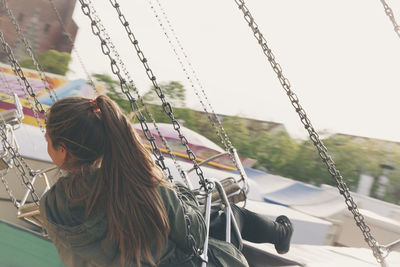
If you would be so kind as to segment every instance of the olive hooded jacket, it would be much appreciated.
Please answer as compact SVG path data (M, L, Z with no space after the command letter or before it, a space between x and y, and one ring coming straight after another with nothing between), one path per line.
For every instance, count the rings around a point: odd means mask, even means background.
M40 205L40 211L45 229L55 245L62 261L68 266L80 267L87 266L122 266L120 258L120 252L117 244L107 239L108 224L105 212L97 212L83 221L85 209L82 204L72 202L67 199L62 181L69 178L62 178L42 197ZM168 245L162 250L161 257L157 265L161 267L173 267L177 266L188 267L201 266L201 260L197 257L191 257L191 248L187 247L186 236L187 226L184 217L183 205L191 223L190 232L193 236L197 247L203 247L206 234L206 229L203 216L198 207L198 203L190 191L182 185L176 186L181 193L183 201L180 201L175 190L161 186L158 191L165 205L170 224L170 232L168 238ZM209 237L208 260L207 266L212 267L217 266L226 267L230 266L235 267L248 266L246 259L232 244ZM146 267L152 266L141 256L141 266ZM135 259L132 263L126 263L125 266L137 267ZM155 248L151 247L154 258L156 258Z

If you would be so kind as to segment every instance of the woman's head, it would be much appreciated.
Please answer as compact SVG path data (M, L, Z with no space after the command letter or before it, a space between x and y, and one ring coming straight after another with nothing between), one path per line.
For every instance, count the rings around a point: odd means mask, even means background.
M104 154L106 134L102 117L102 113L99 109L93 108L98 102L104 105L106 101L112 106L112 102L105 96L101 96L92 100L80 97L72 97L63 99L54 104L48 113L46 128L46 138L48 142L48 152L55 164L60 167L71 171L76 170L83 166L89 166L100 160Z
M86 214L87 218L99 205L107 214L109 231L107 237L119 243L122 260L140 260L141 254L152 263L152 259L149 246L154 243L160 253L162 244L167 240L169 229L168 217L163 203L157 191L157 187L166 184L161 172L137 137L130 122L122 113L116 104L106 96L99 96L92 100L80 97L72 97L63 99L55 103L48 113L46 129L48 142L48 151L55 164L71 172L74 178L67 180L67 195L71 198L75 195L80 196L79 201L84 201L86 205ZM96 167L98 171L90 186L85 185L85 179L79 179L85 167ZM74 190L82 191L77 194Z

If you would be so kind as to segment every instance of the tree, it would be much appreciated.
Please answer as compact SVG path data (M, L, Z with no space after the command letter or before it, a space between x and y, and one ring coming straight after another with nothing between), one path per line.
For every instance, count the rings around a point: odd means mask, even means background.
M70 53L64 52L59 52L55 50L48 50L47 52L41 53L36 55L35 57L38 62L42 67L43 71L47 72L61 75L65 75L68 70L68 65L71 59ZM36 69L32 59L29 57L25 57L20 61L20 65L25 68Z
M167 99L167 100L171 105L173 107L185 107L186 103L185 102L186 99L185 94L185 89L183 85L179 82L177 81L171 81L167 83L166 82L162 83L159 85ZM145 101L146 102L155 104L158 97L158 96L155 91L154 85L150 90L145 93L143 97Z
M324 164L321 160L316 149L313 144L310 140L304 140L306 141L301 141L298 145L297 151L290 161L288 161L287 165L282 175L301 181L318 185L324 183L329 185L331 181L330 176Z
M245 157L249 157L253 158L252 153L249 148L248 144L250 139L250 133L246 126L245 120L237 116L227 116L222 119L222 124L225 130L229 137L231 142L241 156ZM211 128L211 123L210 126Z
M119 81L113 80L109 75L105 74L93 74L93 77L104 84L107 90L107 91L106 95L115 102L117 103L123 112L123 113L127 115L131 113L132 111L130 107L129 101L126 98L124 94L120 91L119 87L120 85Z
M250 157L257 159L257 163L256 166L268 169L270 171L277 174L283 175L287 173L288 164L293 158L296 154L298 150L298 145L296 141L290 137L286 131L278 131L280 132L273 133L261 132L257 134L255 138L249 140L248 149L251 153Z

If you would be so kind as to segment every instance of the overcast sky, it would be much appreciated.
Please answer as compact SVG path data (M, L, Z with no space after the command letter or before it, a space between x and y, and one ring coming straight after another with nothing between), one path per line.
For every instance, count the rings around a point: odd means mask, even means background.
M398 120L400 95L400 39L397 35L379 0L247 0L246 3L284 72L317 131L337 132L396 141L400 141L400 124ZM234 0L164 0L162 3L168 17L216 112L283 123L293 138L304 138L306 133L269 63L252 34ZM119 0L121 7L158 81L163 82L175 80L183 83L187 89L187 103L190 108L201 109L201 105L194 94L147 0L143 1ZM98 13L140 91L148 91L150 83L116 15L108 0L94 1ZM76 47L87 69L92 73L111 73L108 58L102 55L98 39L92 35L88 18L83 16L78 0L74 18L79 26ZM396 20L400 24L400 0L387 0L395 15ZM85 77L81 67L75 59L71 66L74 72L69 74L70 78Z

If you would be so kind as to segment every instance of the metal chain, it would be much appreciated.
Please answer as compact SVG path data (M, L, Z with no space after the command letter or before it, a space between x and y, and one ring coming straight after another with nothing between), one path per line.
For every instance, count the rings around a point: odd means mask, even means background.
M2 0L2 2L4 9L5 9L10 20L14 26L19 36L19 37L23 42L27 52L31 58L36 68L45 87L45 88L49 95L53 103L55 103L57 99L56 93L53 90L53 89L49 83L47 82L43 69L39 63L36 59L32 48L29 43L29 42L24 35L19 25L12 12L9 8L7 2L7 0Z
M302 123L309 134L311 140L318 151L320 157L327 167L328 170L331 175L336 181L339 192L345 199L345 203L351 213L352 213L357 225L360 229L368 246L371 248L376 259L380 264L383 260L379 246L379 245L370 232L370 227L365 223L363 215L361 215L355 202L350 193L349 189L344 181L342 176L338 170L336 169L334 161L328 153L328 150L320 139L319 136L312 125L303 108L300 104L297 96L291 89L290 81L284 76L280 64L276 62L275 57L268 45L266 39L264 38L257 25L245 4L244 0L234 0L244 15L244 18L252 30L255 37L262 48L263 52L267 57L282 86L299 116Z
M91 76L87 70L80 55L75 47L75 43L70 34L66 29L65 24L64 24L60 14L53 0L49 0L50 3L52 8L56 14L58 22L62 28L62 30L72 45L72 49L76 55L79 62L91 86L97 94L99 93L95 85Z
M166 99L164 94L162 90L158 84L156 78L153 73L149 66L148 62L143 52L140 48L139 43L130 28L129 23L121 12L119 3L115 0L109 0L112 6L113 6L117 13L120 21L128 35L129 39L133 45L139 58L143 65L145 69L147 75L154 87L156 93L162 102L162 107L164 112L170 119L172 123L174 130L178 133L181 143L185 146L188 157L192 162L196 171L196 173L199 178L199 182L202 187L207 191L209 181L204 178L203 172L197 162L195 154L191 150L188 145L188 141L181 131L181 127L179 122L174 116L172 107L170 103Z
M8 173L9 171L9 167L8 169L0 174L2 182L5 188L5 189L9 196L11 201L16 208L18 209L20 207L18 202L16 198L13 193L13 192L10 188L6 178L6 176Z
M198 86L202 89L203 97L208 101L208 99L200 82L192 65L189 60L187 55L184 50L164 10L159 1L157 1L159 7L168 27L170 31L174 37L177 44L180 50L186 61L187 62L184 63L169 35L168 32L163 23L158 12L152 2L148 0L151 9L159 24L178 61L186 77L194 91L200 102L207 117L214 128L217 136L225 148L226 151L230 152L229 148L223 137L221 136L220 129L217 128L215 121L219 121L214 111L213 113L213 117L210 115L204 102L197 89L191 76L192 75L194 76ZM229 154L236 167L237 164L233 156L234 155ZM191 71L191 75L187 70L188 67ZM212 110L212 108L209 101L208 104ZM189 66L185 66L186 63Z
M18 151L11 146L7 140L7 135L4 129L4 124L2 128L0 125L0 134L3 140L3 143L8 152L10 153L13 164L17 169L20 172L23 184L25 185L30 192L32 199L36 205L38 205L39 199L32 184L30 179L26 175L25 169L27 170L29 175L33 178L34 175L32 170L21 156ZM24 74L11 49L7 42L5 40L2 32L0 30L0 40L2 47L6 54L11 64L12 68L15 73L24 83L26 92L34 99L36 108L40 113L45 114L43 107L36 97L36 95Z
M6 45L6 49L9 56L9 59L11 63L13 70L16 74L19 73L16 77L17 82L19 83L20 87L24 93L25 97L25 98L29 104L38 125L42 133L45 133L45 131L42 123L39 117L38 112L38 110L41 114L45 114L45 112L39 101L36 98L35 93L31 93L33 92L33 90L28 81L25 77L15 58L12 53L12 51L8 45L8 44L3 43L4 39L1 40L2 35L0 31L0 40L2 41L3 48L4 50L4 45ZM30 96L34 98L36 108L35 110L34 105L29 97L31 97ZM25 85L22 84L23 81ZM11 62L15 62L14 64ZM30 88L29 90L27 89Z
M393 11L386 2L385 0L380 0L382 4L384 7L386 15L388 16L392 23L394 28L394 30L400 39L400 27L397 23L395 19Z
M44 126L43 125L36 110L35 109L31 100L29 97L29 95L24 89L24 85L23 87L22 82L19 76L15 76L16 80L18 83L21 89L24 93L25 98L28 104L34 115L36 121L42 133L45 134ZM1 72L2 79L6 85L7 90L10 96L12 95L12 90L9 85L6 78L4 77L4 73Z
M25 98L29 105L29 107L32 111L36 121L42 133L45 134L45 130L43 125L40 119L39 115L37 111L34 107L34 104L30 98L30 95L23 89L25 88L23 84L22 83L21 78L18 76L16 76L16 79L20 87L24 93Z
M169 146L167 141L161 132L153 116L149 110L143 99L140 95L135 84L134 83L132 78L127 70L125 65L116 49L101 20L98 16L92 4L89 1L89 5L92 11L92 15L104 37L113 54L114 58L116 58L117 62L122 70L129 83L129 87L134 91L136 97L140 100L140 104L144 107L146 113L152 122L158 134L161 139L163 144L166 148L169 155L173 159L174 164L186 185L188 185L187 177L185 173L180 165L177 161L175 156L172 152L171 148ZM170 175L168 178L172 181L173 177Z
M136 117L140 123L144 134L146 139L150 142L152 148L152 152L155 158L157 164L166 174L168 178L172 176L167 166L165 165L164 160L162 153L155 143L155 139L147 126L146 119L140 110L139 106L136 100L132 95L130 91L130 88L126 81L122 76L120 68L115 60L112 56L110 46L109 48L106 38L102 34L97 22L93 17L93 13L87 0L79 0L83 14L87 16L91 20L91 25L92 33L99 38L101 45L101 49L104 55L108 57L111 65L111 69L114 74L118 77L120 83L120 87L122 92L127 98L130 104L131 110L135 112Z
M162 20L160 19L161 15L157 11L151 0L147 0L152 10L170 45L176 57L190 84L199 100L208 119L214 128L217 136L220 141L223 145L225 149L229 154L231 160L234 164L239 172L242 181L245 176L242 172L242 168L239 167L239 164L233 154L232 150L234 147L229 138L223 126L211 104L209 100L202 84L182 45L160 1L156 0L157 3L163 17L170 31L173 36L178 47L182 54L185 59L186 66L177 51L177 49L171 40ZM206 102L212 114L210 114L204 102ZM197 87L198 86L202 93L201 97ZM190 76L193 76L197 86L195 84ZM190 69L191 74L186 70ZM203 102L202 96L205 98ZM223 135L222 137L221 132Z
M7 168L7 170L1 173L1 179L3 184L4 184L6 192L7 192L10 198L10 199L16 208L19 208L20 206L9 185L7 181L6 176L10 169L11 168ZM7 80L4 76L4 74L5 73L1 72L1 78L6 85L6 88L10 96L12 95L12 91L9 84ZM28 95L25 93L26 96L29 103L34 114L37 114L36 110L34 110L34 109ZM44 134L44 130L38 117L37 120L42 131ZM18 77L16 77L21 87L22 89L22 85ZM3 148L5 147L3 142ZM3 119L3 123L5 123L4 121Z
M21 175L22 181L25 186L30 192L31 197L33 202L37 205L39 206L39 198L32 183L31 184L31 179L28 178L26 174L27 170L28 170L29 175L33 178L33 172L26 163L19 153L17 149L12 146L7 139L6 126L7 125L4 124L0 125L0 136L2 140L3 148L5 148L10 155L13 166L18 170Z
M8 173L10 169L11 168L7 168L4 172L3 170L0 175L1 177L2 182L9 197L14 206L18 209L19 207L18 202L11 189L7 181L6 176ZM12 92L9 85L7 80L3 72L0 72L0 75L1 79L6 86L7 91L10 96L12 95ZM3 161L5 162L4 158L3 156Z
M43 126L40 120L39 116L37 112L38 111L43 114L45 114L45 112L42 106L38 100L37 101L36 96L33 90L28 81L24 75L22 70L15 58L11 49L7 43L5 42L4 37L1 31L0 32L0 40L2 44L3 49L7 54L13 70L16 75L16 79L20 86L20 87L24 93L25 97L28 102L36 120L42 132L45 133L44 127ZM33 97L35 101L35 105L37 110L34 109L33 104L29 96ZM23 85L21 81L23 81L25 85Z
M24 87L28 94L33 98L35 103L35 107L41 114L45 114L45 111L42 105L38 100L34 91L27 78L25 77L21 67L17 61L10 47L6 41L5 42L4 36L2 31L0 31L0 41L2 45L2 47L5 52L6 53L9 60L12 68L15 73L23 82L25 87Z

